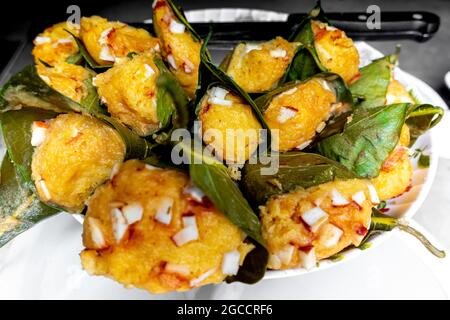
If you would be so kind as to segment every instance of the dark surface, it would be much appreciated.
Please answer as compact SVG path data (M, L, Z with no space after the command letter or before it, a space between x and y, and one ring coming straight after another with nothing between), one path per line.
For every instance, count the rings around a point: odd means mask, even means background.
M322 5L326 11L332 12L349 11L365 11L369 5L376 4L381 8L381 17L383 21L383 11L403 11L408 10L433 12L441 16L441 25L437 34L429 42L421 43L405 40L368 42L384 53L392 53L396 44L401 44L402 50L400 61L401 67L431 85L445 99L448 105L450 101L450 93L445 86L444 79L445 73L450 70L450 0L421 0L399 1L362 0L332 1L322 0ZM69 4L78 4L81 9L82 15L98 14L110 19L115 19L127 22L137 22L151 18L151 1L136 0L120 1L112 0L110 1L60 1L56 4L49 1L39 1L39 3L26 4L21 2L13 3L11 9L2 11L0 22L0 42L3 50L5 46L4 39L17 40L23 39L26 33L27 23L32 21L50 24L67 19L66 9ZM267 0L233 0L229 1L207 0L187 0L178 2L182 4L185 10L206 8L235 7L264 9L285 12L307 12L314 6L315 0L304 1L298 0L283 0L279 1ZM17 59L15 66L19 67L31 61L31 47L29 43L24 49L24 54ZM0 66L4 67L7 54L2 52ZM31 30L31 34L36 34L41 30Z

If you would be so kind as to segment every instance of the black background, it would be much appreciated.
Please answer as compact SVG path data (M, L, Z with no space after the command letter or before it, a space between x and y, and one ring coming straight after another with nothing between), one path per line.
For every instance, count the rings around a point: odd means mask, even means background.
M385 53L391 53L398 42L402 45L402 52L400 64L403 69L417 76L429 84L442 95L445 100L450 104L450 93L444 85L444 74L450 70L450 0L412 0L408 1L360 0L343 0L337 1L323 0L322 5L327 12L345 11L357 11L364 12L369 5L374 4L380 6L381 12L386 11L431 11L441 16L441 26L439 31L432 40L424 43L418 43L411 41L386 41L370 43ZM30 2L26 2L18 0L11 0L7 3L3 3L0 12L0 42L2 50L0 50L0 71L4 67L15 47L15 42L24 38L31 22L37 22L47 25L66 20L68 16L65 9L71 4L76 4L80 6L82 15L87 16L98 14L110 19L128 22L135 22L142 21L151 17L151 6L152 0L133 0L121 1L117 0L103 1L90 0L74 1L53 1L45 0ZM184 0L174 0L186 10L193 9L229 7L258 8L286 12L308 12L314 5L316 0L282 0L278 1L264 0ZM34 35L43 30L30 30Z

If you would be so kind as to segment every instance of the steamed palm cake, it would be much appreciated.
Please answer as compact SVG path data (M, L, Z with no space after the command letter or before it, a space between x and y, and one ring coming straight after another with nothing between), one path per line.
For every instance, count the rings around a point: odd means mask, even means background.
M42 65L47 64L53 66L64 61L72 55L78 53L78 47L73 37L66 31L66 29L78 37L79 31L79 26L71 23L63 22L54 25L46 29L35 38L33 42L34 46L32 53L35 59L35 63L38 65Z
M148 51L160 51L159 40L151 36L146 30L139 28L135 28L121 22L112 22L98 16L91 17L82 17L80 25L80 37L89 53L96 62L101 65L107 65L112 63L125 57L130 53L140 53Z
M166 0L156 0L153 7L154 27L156 33L162 44L162 53L164 58L167 62L172 72L190 97L193 97L198 83L198 72L200 61L200 55L201 43L193 37L182 22L177 18Z
M253 112L251 107L241 98L234 93L224 88L218 86L210 88L200 104L199 116L202 126L204 143L212 147L219 158L224 159L231 162L243 164L258 147L261 125Z
M159 129L159 121L157 115L157 91L156 80L160 72L154 62L155 54L148 52L143 54L137 55L132 58L126 58L105 72L98 75L95 79L94 85L97 87L99 96L101 97L102 102L106 104L109 112L114 117L120 120L131 128L137 133L142 136L148 135Z
M294 149L303 149L310 143L313 137L325 127L325 122L334 114L340 112L341 104L335 104L336 98L334 91L323 79L312 79L302 83L298 84L275 96L268 105L264 112L264 118L271 130L278 130L279 136L278 150L282 152L288 151Z
M358 77L359 73L359 54L352 40L346 36L345 32L320 21L312 21L312 30L314 34L314 45L320 61L328 70L341 76L345 82L350 83Z
M46 122L35 122L32 129L33 133L32 144L36 146L32 160L32 177L38 193L42 201L62 207L69 211L78 212L85 206L85 202L92 192L110 176L114 166L123 161L125 150L125 146L121 138L115 130L102 122L92 117L73 113L74 114L62 114L53 119Z
M91 82L95 73L81 66L62 62L51 67L47 67L41 64L37 64L37 71L42 80L48 85L60 93L79 103L88 95L88 89L87 82Z
M381 169L378 177L371 180L377 190L381 200L386 200L400 195L407 190L411 183L413 171L413 169L409 155L410 134L409 127L404 123L400 136L398 144L384 163ZM388 86L386 97L386 105L397 103L414 103L414 101L409 93L401 83L392 78Z
M247 92L256 93L267 91L275 88L284 75L294 56L296 49L300 43L291 43L280 37L278 37L270 41L259 44L251 44L241 43L235 48L232 55L226 71L228 75L232 78Z
M37 71L42 80L55 90L79 103L87 94L88 89L85 82L90 80L95 73L79 65L71 64L66 61L73 55L78 53L78 48L73 38L66 30L71 31L74 35L78 35L80 26L65 22L56 24L46 29L33 40L34 46L32 53L35 59Z
M404 148L396 148L383 165L381 169L378 177L371 180L378 193L381 200L387 200L400 195L407 190L410 185L413 171L412 165L409 156L408 149Z
M91 274L108 276L127 286L142 288L154 293L162 293L175 290L184 291L205 284L222 282L227 274L235 273L241 262L252 247L243 243L244 234L215 208L203 194L191 184L187 175L181 171L155 168L136 160L131 160L124 163L111 181L97 189L90 201L84 224L83 241L86 248L81 254L82 265Z
M317 261L331 256L351 245L359 245L369 229L371 217L372 207L378 200L374 193L373 187L367 180L352 180L331 182L306 189L301 189L269 199L265 206L260 207L260 212L263 229L263 235L267 243L270 256L268 267L272 269L285 269L299 267L308 269L314 267Z

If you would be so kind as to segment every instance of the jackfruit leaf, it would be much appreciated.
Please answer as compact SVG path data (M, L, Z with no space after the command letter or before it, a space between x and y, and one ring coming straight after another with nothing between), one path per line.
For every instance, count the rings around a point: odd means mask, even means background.
M50 207L40 202L38 198L27 186L23 181L21 176L17 174L13 163L6 153L1 163L0 180L0 247L4 246L8 242L23 232L29 229L42 220L58 213L60 211Z
M64 30L69 33L74 39L76 43L79 50L79 52L89 67L99 72L101 72L105 71L113 66L113 64L106 64L104 65L98 64L90 54L83 43L81 39L80 39L74 34L70 31L66 29Z
M287 82L295 80L303 80L315 74L322 72L327 72L328 70L321 62L315 48L315 39L311 24L311 20L320 21L329 24L329 22L324 13L319 0L315 7L295 26L294 30L288 39L291 42L299 42L303 44L298 49L290 65L285 74L283 82Z
M190 164L190 175L193 183L204 192L219 210L226 215L231 222L237 226L250 237L262 245L265 244L262 237L261 226L258 218L237 186L230 177L225 166L221 164L209 164L204 163L200 164Z
M15 110L0 114L0 124L4 141L10 158L24 183L27 184L29 189L33 189L34 187L31 176L31 164L34 148L31 144L32 130L32 125L34 121L43 121L51 119L55 117L58 113L51 111L34 108L23 108L20 110Z
M205 194L213 203L217 209L225 215L231 222L242 230L254 243L255 247L246 257L243 264L240 268L237 275L227 279L228 282L238 281L246 283L254 283L262 279L265 273L268 260L268 254L262 234L262 229L258 217L250 206L238 187L229 176L226 167L221 164L212 164L203 163L199 164L190 164L189 168L190 176L194 185L201 189Z
M157 89L157 116L160 123L160 129L153 135L153 139L160 144L166 143L170 141L171 133L178 128L187 128L191 119L190 120L189 103L188 98L177 80L167 68L160 57L155 56L154 61L160 72L160 73L156 81Z
M83 56L79 50L78 52L74 53L68 57L67 56L66 62L70 64L81 65L84 60Z
M230 276L225 279L226 283L238 282L242 282L248 284L253 284L259 281L264 277L267 267L269 255L268 251L265 247L258 243L254 241L251 242L255 245L255 248L247 254L242 265L235 276Z
M288 39L292 42L297 41L302 43L306 45L313 45L314 41L314 38L311 26L311 20L319 21L325 23L330 24L330 22L327 18L321 6L320 0L319 2L318 0L314 8L295 26L293 31Z
M381 213L378 209L374 208L372 210L371 224L368 232L358 247L363 247L377 234L391 231L395 229L398 229L407 233L411 235L421 242L424 247L431 253L435 256L439 258L445 258L446 252L437 248L420 232L412 227L403 219L398 219Z
M126 146L125 160L130 159L144 159L153 155L152 151L158 144L149 141L141 137L133 131L114 118L101 114L97 114L96 117L112 127L117 131L123 140Z
M356 173L359 178L373 178L377 176L383 164L396 146L397 145L402 127L406 123L410 126L413 139L438 123L443 115L443 111L440 107L436 107L431 105L415 105L407 103L400 103L374 108L365 109L361 108L356 109L351 117L351 121L345 124L343 132L333 135L319 142L317 146L319 153L329 158L339 162Z
M84 109L79 104L48 86L40 77L37 72L35 66L29 65L19 72L12 76L8 82L0 89L0 112L5 112L11 110L17 110L25 106L55 111L56 112L68 112L73 111L80 112Z
M102 113L106 112L100 106L97 92L92 83L92 77L90 77L83 82L87 90L87 95L78 103L60 93L52 88L46 83L41 78L38 74L35 66L29 65L19 72L12 76L8 82L0 89L0 112L5 112L11 110L16 110L25 107L32 107L41 109L50 110L61 113L71 111L93 113L95 112Z
M39 120L39 115L43 114L46 116L53 115L46 119L55 117L58 113L81 112L90 114L106 122L117 130L126 144L127 148L127 158L144 158L148 156L153 145L133 132L118 121L104 114L105 110L99 105L99 98L96 90L92 83L92 78L86 79L85 83L88 93L79 104L59 93L47 85L38 75L34 66L28 66L11 78L0 91L0 112L19 110L23 107L27 112L19 113L12 113L3 117L2 124L5 142L10 152L17 155L11 155L13 162L17 165L16 157L23 157L31 159L32 149L29 154L23 154L23 150L14 151L14 149L27 148L31 140L31 122ZM14 120L12 115L18 116ZM20 142L15 141L22 138Z
M355 105L355 108L360 108L367 109L374 108L385 105L388 87L391 80L391 75L392 69L398 58L398 53L386 56L376 60L360 69L360 77L348 87L353 95L359 97L358 101Z
M404 103L368 109L357 109L352 116L352 120L346 123L343 132L329 137L323 140L318 143L318 149L319 153L331 159L339 162L352 171L360 178L372 178L378 176L380 170L382 165L398 143L399 138L402 127L405 122L408 110L409 104Z
M406 122L410 130L410 147L417 139L417 138L428 130L432 128L440 122L444 114L444 109L440 107L427 104L417 104L411 105L408 111L408 116Z
M261 163L251 164L250 162L245 165L242 174L241 185L245 195L251 202L254 207L265 204L270 197L287 193L300 188L308 188L338 179L351 179L356 177L352 172L339 163L317 154L298 152L289 152L279 154L279 162L278 171L273 174L262 174L261 169L270 167Z
M93 78L92 76L87 79L86 78L83 82L87 90L87 94L81 99L80 104L85 110L86 112L90 113L94 113L98 112L101 113L105 113L105 112L100 105L100 99L96 89L94 85L93 84Z
M289 65L281 82L283 83L295 80L302 80L306 79L311 76L321 72L326 72L329 70L323 66L314 48L302 45L298 47L294 57L292 61Z
M206 154L203 149L201 152L194 149L195 143L179 142L177 146L183 153L183 158L189 161L189 171L193 184L200 188L216 207L220 211L234 224L242 230L247 236L247 240L254 244L255 248L247 255L242 266L240 268L237 275L226 278L227 282L231 282L238 281L246 283L254 283L260 280L265 274L268 258L268 254L262 234L261 226L258 218L241 192L239 188L230 177L225 166L218 159Z

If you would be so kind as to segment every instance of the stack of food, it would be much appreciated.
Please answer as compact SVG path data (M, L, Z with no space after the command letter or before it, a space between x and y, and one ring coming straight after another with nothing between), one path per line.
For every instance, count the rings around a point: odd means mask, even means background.
M408 190L412 175L409 147L420 135L439 121L442 114L442 108L420 103L392 76L397 54L381 58L360 69L358 51L344 32L330 25L319 5L299 22L293 33L262 43L239 43L218 67L212 63L207 47L209 36L203 40L187 22L183 13L169 0L155 0L153 7L153 34L146 30L95 16L82 18L80 24L60 23L46 29L35 38L33 53L36 63L13 76L0 92L0 116L3 138L8 151L2 162L0 192L0 246L40 221L62 211L84 215L82 265L91 274L108 276L128 287L139 287L154 293L185 290L226 280L253 283L261 279L267 269L314 268L322 260L334 256L347 248L360 246L375 232L400 226L408 230L399 220L380 214L376 207ZM179 128L200 137L200 152L190 144L173 138ZM179 163L171 157L175 149L183 151L191 163ZM268 164L259 159L278 158L276 170L269 172ZM219 139L207 132L217 132L224 139ZM430 246L435 255L443 254ZM202 127L198 132L194 121Z

